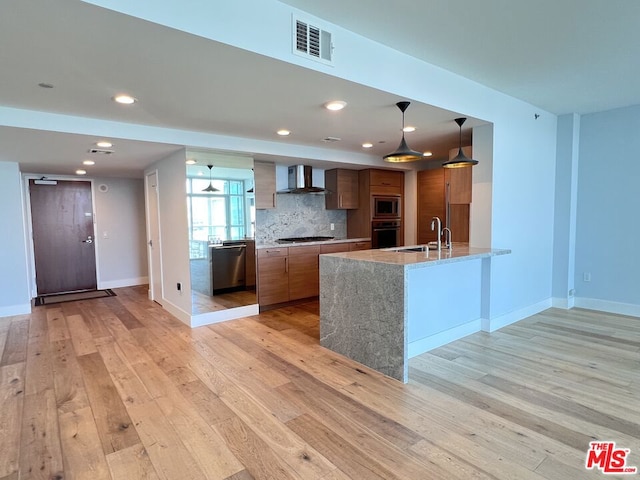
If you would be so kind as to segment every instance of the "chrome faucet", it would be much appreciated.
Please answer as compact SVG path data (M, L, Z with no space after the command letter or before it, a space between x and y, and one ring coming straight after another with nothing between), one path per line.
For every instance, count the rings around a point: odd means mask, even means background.
M450 229L451 228L446 227L442 229L442 233L444 237L444 248L446 248L450 250L452 249L452 233Z
M436 225L437 227L436 240L437 246L437 250L440 251L441 249L441 240L442 232L441 221L439 217L435 216L432 219L431 225L431 229L432 231L436 230Z

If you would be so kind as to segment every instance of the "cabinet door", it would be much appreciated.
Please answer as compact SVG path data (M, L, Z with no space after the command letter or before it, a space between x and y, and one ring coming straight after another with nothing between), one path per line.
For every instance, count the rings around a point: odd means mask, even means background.
M276 182L275 163L261 162L256 161L254 164L254 181L255 203L256 209L269 209L276 208Z
M329 191L325 196L325 205L326 209L357 209L359 205L358 197L359 191L359 180L358 171L354 170L339 169L325 170L325 186Z
M370 185L386 186L395 187L402 187L403 182L404 178L404 172L398 171L385 170L377 169L370 169Z
M445 225L446 217L444 186L444 168L419 171L417 177L417 224L418 232L417 238L419 245L436 240L436 233L431 230L431 221L434 216L438 216Z
M261 305L269 305L289 301L288 269L288 248L278 248L276 249L260 249L257 253L258 283L257 287L258 295L258 303Z
M450 204L470 204L472 200L472 167L466 167L462 168L453 168L445 169L445 185L449 183L449 200Z
M308 246L289 247L289 299L294 300L311 297L319 295L319 276L318 259L320 251L320 245L312 245Z

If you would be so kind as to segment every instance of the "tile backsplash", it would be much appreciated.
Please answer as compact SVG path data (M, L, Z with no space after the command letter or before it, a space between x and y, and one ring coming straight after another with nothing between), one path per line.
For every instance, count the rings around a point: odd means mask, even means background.
M323 195L309 194L277 194L277 209L256 210L256 244L270 243L279 238L311 236L333 236L339 239L346 238L347 234L346 219L346 210L325 210L325 199ZM329 228L331 223L336 227L333 231Z

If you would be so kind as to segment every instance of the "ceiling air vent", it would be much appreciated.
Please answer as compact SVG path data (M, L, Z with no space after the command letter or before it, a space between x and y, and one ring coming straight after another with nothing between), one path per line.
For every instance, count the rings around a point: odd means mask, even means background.
M113 150L109 150L96 148L92 148L88 150L89 153L94 154L100 154L109 155L115 152Z
M331 40L332 34L324 30L299 19L293 18L293 52L298 55L331 65L332 61L333 45Z

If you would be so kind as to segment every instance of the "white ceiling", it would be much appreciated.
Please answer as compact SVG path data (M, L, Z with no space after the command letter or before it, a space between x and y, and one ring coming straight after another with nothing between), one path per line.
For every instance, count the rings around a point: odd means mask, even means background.
M394 104L401 99L396 96L87 4L77 0L4 0L0 5L0 106L159 127L299 144L362 153L362 141L374 142L372 154L379 157L395 149L400 139L400 114ZM611 2L576 0L524 2L472 1L347 0L333 1L291 0L284 2L377 41L473 79L555 113L587 112L640 103L640 90L631 85L638 74L638 63L632 55L640 39L633 21L640 18L640 3L633 0ZM0 126L0 159L18 161L25 172L71 174L83 159L93 157L86 151L103 137L57 133L54 123L39 130ZM458 140L457 126L451 121L460 114L413 102L406 114L407 123L419 127L406 138L412 149L433 151L435 159L443 159ZM114 138L114 155L95 157L97 165L86 169L93 175L140 176L143 168L184 145ZM110 97L123 90L134 92L142 100L129 108L114 104ZM349 107L336 115L322 109L325 100L348 97ZM294 137L276 138L274 131L284 126L295 130ZM471 128L482 121L471 117L465 126L465 144ZM340 137L341 142L325 143L324 137ZM55 86L51 90L37 86L41 81Z

